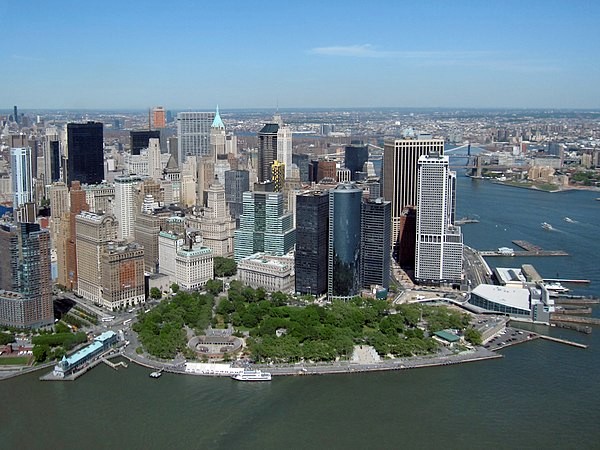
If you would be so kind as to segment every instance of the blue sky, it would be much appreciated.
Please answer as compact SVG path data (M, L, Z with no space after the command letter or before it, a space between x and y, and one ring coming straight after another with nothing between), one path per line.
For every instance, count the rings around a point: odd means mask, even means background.
M6 109L16 104L23 108L143 108L160 104L170 109L227 108L298 107L491 107L600 108L600 1L497 1L493 0L453 1L269 1L145 0L94 1L0 0L0 21L2 28L0 95Z

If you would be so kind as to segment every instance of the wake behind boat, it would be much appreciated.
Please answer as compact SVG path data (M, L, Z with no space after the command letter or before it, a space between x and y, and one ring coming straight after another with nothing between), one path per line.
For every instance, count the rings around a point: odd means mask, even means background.
M271 373L267 372L263 372L259 370L251 370L245 369L244 371L231 377L232 379L240 381L271 381Z

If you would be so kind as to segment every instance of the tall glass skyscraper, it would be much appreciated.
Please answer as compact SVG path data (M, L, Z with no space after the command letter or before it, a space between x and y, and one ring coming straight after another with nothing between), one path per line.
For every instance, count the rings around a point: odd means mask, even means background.
M347 299L359 295L361 286L360 254L361 244L361 210L362 190L358 189L354 183L344 183L329 191L329 236L328 259L328 298L342 298Z
M92 184L101 183L104 178L103 134L103 124L98 122L89 122L85 123L71 123L67 124L68 159L67 168L67 183L70 187L72 181L77 180L84 184Z
M362 203L361 226L361 281L363 286L368 288L372 285L378 285L389 289L390 273L391 245L390 241L391 237L391 202L386 201L382 198L378 198L372 201L366 201Z
M236 261L258 252L263 252L277 256L282 256L293 249L295 242L295 230L293 226L293 218L291 213L284 213L284 207L283 194L276 192L248 192L243 193L243 213L240 219L240 228L235 231L234 246L234 257Z
M14 224L3 222L0 225L0 246L3 250L4 261L0 266L0 324L19 328L38 327L52 324L54 320L52 296L51 264L50 251L50 234L48 230L42 230L38 223L20 223Z
M267 123L258 133L258 182L261 183L272 179L271 172L271 167L273 163L277 158L278 150L278 135L279 125L276 123Z
M304 294L321 295L327 291L328 242L329 216L329 193L325 191L307 191L296 195L296 242L295 265L295 291Z
M185 162L187 156L198 156L200 157L209 156L211 151L210 144L210 137L211 127L215 117L215 112L182 112L177 114L178 162L179 166Z
M229 207L229 213L239 224L239 219L243 212L243 193L250 190L249 179L249 172L246 170L230 170L225 172L225 196L226 202Z
M362 172L363 170L364 163L368 161L369 154L368 153L368 146L364 145L362 141L353 140L350 145L345 146L344 156L345 160L345 167L351 171L351 181L357 181L356 172Z

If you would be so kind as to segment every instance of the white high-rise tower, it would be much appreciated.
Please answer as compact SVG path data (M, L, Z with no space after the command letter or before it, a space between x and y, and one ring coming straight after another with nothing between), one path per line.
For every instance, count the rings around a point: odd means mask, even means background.
M11 181L13 193L13 208L16 209L26 204L34 201L34 191L31 152L31 147L23 147L21 148L11 148L10 152L11 158Z
M449 158L435 153L428 155L421 156L418 161L418 167L416 261L415 277L418 283L436 285L445 284L460 283L462 275L463 247L461 228L454 225L456 174L449 170Z
M135 189L140 182L141 184L141 178L134 176L129 176L119 176L115 177L115 206L114 211L118 222L117 235L119 240L127 240L133 237L134 233L135 219L137 214L135 202Z

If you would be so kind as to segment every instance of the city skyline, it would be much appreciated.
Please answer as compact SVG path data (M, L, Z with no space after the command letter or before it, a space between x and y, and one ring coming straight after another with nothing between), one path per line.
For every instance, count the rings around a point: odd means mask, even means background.
M155 104L178 110L203 109L218 104L224 109L243 108L413 107L506 108L600 108L599 68L595 57L599 54L600 41L594 23L600 12L600 6L590 2L504 2L496 4L461 2L378 3L367 9L363 2L346 2L343 7L309 1L297 6L278 3L178 4L176 9L160 1L121 3L110 1L97 5L65 2L61 4L32 1L26 11L17 3L6 3L4 10L7 43L0 52L8 68L0 92L7 102L23 108L120 108L143 109Z

